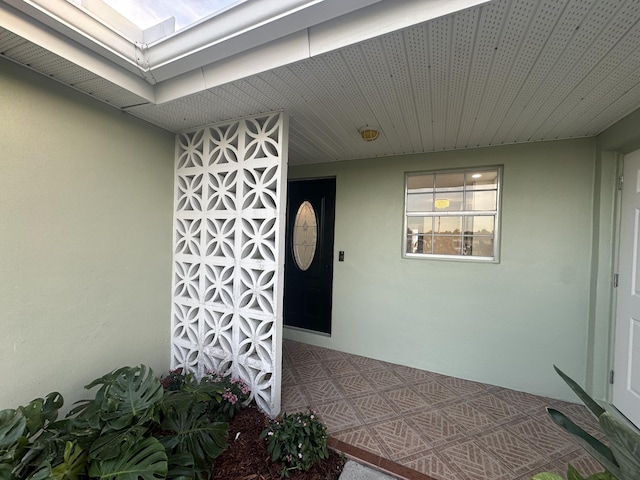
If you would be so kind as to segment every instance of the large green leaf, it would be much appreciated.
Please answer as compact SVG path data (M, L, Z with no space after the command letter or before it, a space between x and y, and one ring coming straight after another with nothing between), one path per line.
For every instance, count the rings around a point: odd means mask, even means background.
M120 455L122 451L130 448L136 443L141 440L146 432L146 428L139 426L135 426L126 429L108 432L101 435L92 443L90 450L90 456L95 459L106 460L112 459Z
M554 369L558 374L576 394L585 405L592 413L597 419L606 411L594 400L572 379L568 376L556 366L554 364Z
M167 472L167 456L163 447L158 440L152 437L148 437L138 442L127 450L124 450L121 455L113 459L107 460L94 460L91 464L89 470L89 476L102 480L109 480L113 479L122 480L137 480L141 478L144 480L153 480L166 478Z
M607 470L616 476L619 476L619 466L610 448L605 445L578 426L563 414L555 409L547 408L547 411L554 422L572 435L577 442L592 456Z
M155 413L155 408L161 400L163 395L162 385L154 375L152 370L142 365L137 367L125 367L117 370L111 375L101 378L105 382L95 399L100 402L101 416L106 422L109 428L115 430L125 428L130 425L143 422L151 418Z
M39 398L33 400L27 405L19 408L27 420L27 429L30 436L36 435L40 430L46 427L57 419L59 409L62 407L64 402L62 396L57 392L52 392L45 399Z
M564 480L563 477L555 473L547 472L537 473L531 480Z
M12 469L11 465L4 463L0 463L0 480L15 480L16 477L12 474Z
M162 429L174 432L169 436L163 438L163 444L173 453L188 453L192 455L195 466L199 469L204 469L227 448L226 439L228 431L228 424L219 422L211 423L207 417L202 415L200 407L190 409L172 409L167 412L162 423Z
M86 475L88 454L76 443L74 442L67 442L65 447L64 458L62 463L52 468L52 474L55 480L77 480L84 477Z
M190 453L187 452L183 453L174 453L172 454L168 453L168 470L167 479L174 480L193 480L196 476L196 472L193 457Z
M66 441L58 435L56 431L43 430L37 437L24 448L24 453L15 466L15 474L20 478L31 475L40 478L50 478L46 476L51 474L51 465L56 465L63 462Z
M618 475L621 480L635 480L640 479L640 432L637 430L613 417L609 412L605 412L599 419L602 428L609 438L611 449L620 467L620 472Z
M27 475L27 480L55 480L52 471L50 464L45 464L37 470L28 476Z
M18 410L8 409L0 411L0 450L3 450L13 445L26 431L27 420L22 412Z

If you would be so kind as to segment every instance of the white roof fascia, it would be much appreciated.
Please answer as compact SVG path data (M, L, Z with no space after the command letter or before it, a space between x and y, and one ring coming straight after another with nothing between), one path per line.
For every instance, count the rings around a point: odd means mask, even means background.
M387 0L338 18L243 52L169 79L157 84L156 97L158 103L167 102L191 94L312 57L417 24L489 1L490 0Z
M156 84L156 100L159 104L214 87L298 61L308 58L309 47L307 31L303 30L242 53L216 62L206 66Z
M0 0L0 25L30 41L152 102L162 103L190 94L354 44L461 10L485 3L490 0L260 0L260 9L256 14L256 3L247 1L204 19L193 26L150 44L131 41L89 11L63 0ZM159 29L169 28L169 23L161 22Z
M486 3L491 0L388 0L368 7L362 10L345 15L328 22L311 27L309 34L310 53L311 57L335 50L379 36L415 25L462 10Z
M68 37L47 27L33 18L3 3L0 3L0 26L33 43L101 77L106 79L151 102L155 102L155 94L153 86L144 80L140 75L122 67L98 55L94 51L75 42L70 42Z
M204 20L173 36L161 40L148 46L148 56L151 73L156 80L160 82L189 71L241 53L315 25L358 10L381 1L375 0L259 0L259 12L255 2L247 2Z
M25 16L40 23L41 28L45 27L59 33L70 40L94 52L98 55L134 73L139 74L135 43L101 21L94 15L78 6L63 0L0 0L0 6L4 3L12 6ZM44 44L37 43L44 48L48 47ZM13 31L10 25L7 30Z
M97 17L103 23L112 27L123 36L132 42L143 43L143 38L142 29L129 20L111 7L102 0L81 0L81 5L84 9Z

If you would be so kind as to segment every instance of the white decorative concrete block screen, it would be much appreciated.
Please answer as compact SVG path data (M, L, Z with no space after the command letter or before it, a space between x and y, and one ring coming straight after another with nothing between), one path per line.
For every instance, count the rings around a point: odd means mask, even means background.
M284 236L288 123L284 113L275 113L207 127L177 136L175 187L172 327L172 368L182 367L200 377L208 370L229 371L247 382L258 405L270 415L276 415L280 409L282 308L284 259Z

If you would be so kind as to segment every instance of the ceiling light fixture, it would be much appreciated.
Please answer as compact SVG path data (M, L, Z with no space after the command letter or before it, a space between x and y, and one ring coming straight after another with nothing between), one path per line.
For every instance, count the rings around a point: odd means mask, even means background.
M372 127L367 126L360 128L359 132L363 140L367 141L368 142L374 141L378 138L379 134L379 130L376 129Z

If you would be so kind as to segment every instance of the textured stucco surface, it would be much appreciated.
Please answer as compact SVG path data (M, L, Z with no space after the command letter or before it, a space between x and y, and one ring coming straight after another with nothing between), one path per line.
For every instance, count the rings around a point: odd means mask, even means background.
M0 59L0 233L0 356L5 377L0 392L0 409L19 405L58 389L69 403L86 396L83 386L96 377L119 366L146 363L159 373L169 367L171 243L174 136L140 121L16 65Z

